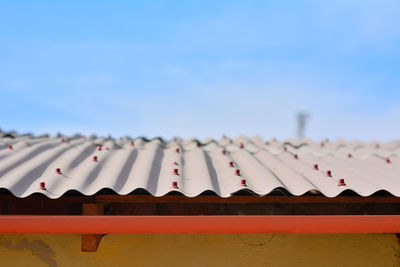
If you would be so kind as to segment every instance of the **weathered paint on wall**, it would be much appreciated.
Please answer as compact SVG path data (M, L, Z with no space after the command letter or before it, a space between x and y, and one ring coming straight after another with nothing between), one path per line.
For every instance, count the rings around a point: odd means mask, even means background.
M46 235L40 234L24 235L0 235L0 266L48 266L52 267L63 266L176 266L321 266L400 266L400 248L398 238L393 234L247 234L221 234L217 235L197 234L148 234L126 235L108 235L103 238L97 252L80 252L80 235Z

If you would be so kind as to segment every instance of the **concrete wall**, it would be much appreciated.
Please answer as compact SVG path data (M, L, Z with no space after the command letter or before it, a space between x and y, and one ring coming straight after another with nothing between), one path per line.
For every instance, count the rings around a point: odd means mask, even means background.
M66 266L70 267L87 266L203 266L346 266L400 266L400 248L398 238L393 234L274 234L245 234L197 235L181 234L177 235L159 234L117 235L108 235L103 238L97 252L80 252L80 235L53 235L33 234L31 235L0 235L0 266Z

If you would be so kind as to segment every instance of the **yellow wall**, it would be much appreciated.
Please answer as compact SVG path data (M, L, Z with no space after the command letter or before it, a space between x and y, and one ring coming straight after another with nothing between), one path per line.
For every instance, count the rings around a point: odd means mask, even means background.
M80 252L80 235L51 235L33 234L31 235L0 235L0 266L66 266L70 267L87 266L203 266L349 266L400 266L400 250L399 241L395 234L275 234L229 234L213 235L201 234L196 235L182 234L177 235L159 234L115 235L108 235L103 238L97 252Z

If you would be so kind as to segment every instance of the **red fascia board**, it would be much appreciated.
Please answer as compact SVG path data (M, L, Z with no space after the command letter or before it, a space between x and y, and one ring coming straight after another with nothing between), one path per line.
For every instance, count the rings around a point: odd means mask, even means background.
M224 216L110 216L80 215L74 216L20 215L0 215L0 233L49 233L53 234L64 233L87 234L136 233L400 233L400 215L343 215L313 216Z

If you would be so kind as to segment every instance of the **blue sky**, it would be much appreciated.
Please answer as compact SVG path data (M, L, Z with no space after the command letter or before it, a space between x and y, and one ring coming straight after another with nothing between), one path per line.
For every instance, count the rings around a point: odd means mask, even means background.
M311 115L306 131L307 136L314 139L339 138L368 140L375 139L382 140L399 139L400 132L400 1L320 1L79 1L0 1L0 129L23 132L72 134L77 133L122 136L147 136L218 137L223 134L234 136L241 134L283 138L296 136L296 112L305 111Z

